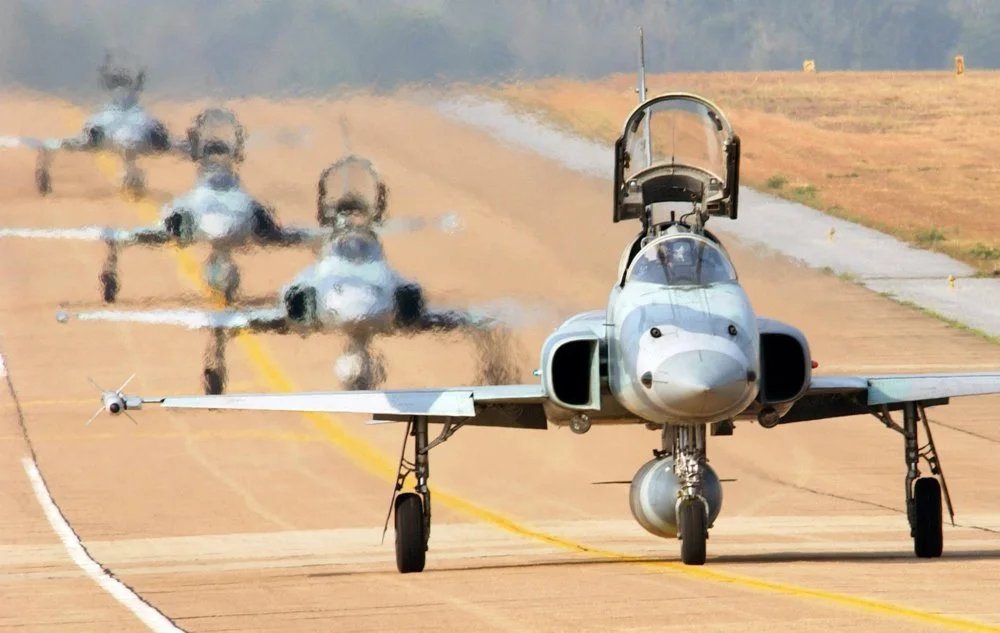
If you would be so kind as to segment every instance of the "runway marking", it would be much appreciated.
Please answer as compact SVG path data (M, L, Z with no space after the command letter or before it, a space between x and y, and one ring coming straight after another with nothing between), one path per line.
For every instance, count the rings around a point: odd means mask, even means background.
M35 494L51 526L59 538L73 562L89 577L153 631L166 633L183 632L174 623L110 573L90 556L52 498L34 460L28 457L23 457L23 464Z
M674 572L680 575L799 598L815 600L885 615L890 615L960 630L1000 632L1000 627L850 595L765 580L673 562L639 562L641 566ZM564 549L594 555L602 558L633 562L634 556L590 546L526 527L510 518L452 494L435 490L435 501L512 533ZM396 463L362 438L354 435L334 416L307 412L304 417L350 460L366 471L387 481L395 481ZM280 392L301 391L272 359L258 339L242 331L237 338L251 362L266 380L272 390ZM207 288L198 272L198 265L188 252L171 245L171 250L177 258L181 271L195 287L214 299L216 304L222 308L222 301ZM148 199L134 201L136 207L146 215L155 217L157 209ZM99 165L107 175L111 162L106 155L97 155Z

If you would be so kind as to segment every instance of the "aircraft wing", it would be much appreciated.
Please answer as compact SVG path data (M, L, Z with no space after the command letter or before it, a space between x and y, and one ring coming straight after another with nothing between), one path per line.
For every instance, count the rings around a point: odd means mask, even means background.
M32 239L59 239L93 241L120 244L158 244L167 242L170 238L168 234L159 227L143 227L132 229L118 229L94 226L78 228L49 228L41 229L19 228L0 228L0 237L16 237Z
M419 231L429 227L435 228L447 233L453 233L461 230L462 226L461 222L456 213L448 212L434 219L410 216L390 218L373 227L380 236L396 234L402 234Z
M151 398L119 395L127 410L141 408L143 404L155 404L162 407L215 410L252 410L357 414L370 414L373 421L404 421L412 416L426 416L431 423L463 422L468 425L513 428L545 429L548 425L541 405L546 399L542 384L523 384L458 387L443 389L390 390L380 391L348 391L198 396L174 396Z
M17 148L25 148L37 150L46 150L55 151L70 145L67 141L60 139L37 139L25 137L4 136L0 138L0 148L14 149Z
M324 241L331 233L330 229L322 227L300 227L289 226L281 228L266 240L269 245L284 246L296 246L304 244L321 245Z
M787 423L865 414L882 407L894 410L909 402L922 402L926 404L943 404L953 397L981 395L1000 393L1000 373L990 372L973 373L913 374L866 376L814 376L807 391L779 422Z
M208 311L189 309L173 309L138 311L105 310L70 313L63 311L57 312L57 320L62 323L67 322L71 316L83 321L123 322L180 326L190 329L205 329L238 331L245 330L257 332L278 331L286 327L286 316L284 310L276 308L261 309L240 311L236 310Z

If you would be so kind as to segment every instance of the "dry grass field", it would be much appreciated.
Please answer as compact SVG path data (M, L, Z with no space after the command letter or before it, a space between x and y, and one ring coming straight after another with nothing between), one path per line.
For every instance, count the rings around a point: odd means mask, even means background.
M1000 184L992 148L1000 145L1000 104L993 97L1000 89L1000 73L976 72L957 77L950 73L854 72L806 73L774 72L652 75L648 79L650 93L690 90L715 101L729 116L743 142L743 183L895 235L921 247L939 250L979 268L985 274L1000 274L1000 215L994 208ZM499 96L527 110L541 114L592 138L611 141L618 135L625 116L636 103L634 75L622 74L592 84L563 78L501 87Z

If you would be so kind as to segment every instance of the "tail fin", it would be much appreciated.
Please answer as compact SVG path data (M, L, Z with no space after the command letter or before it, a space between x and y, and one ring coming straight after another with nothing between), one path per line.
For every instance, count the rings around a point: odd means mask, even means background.
M644 38L642 26L638 28L639 37L639 58L638 81L636 91L638 95L640 104L645 102L647 98L647 93L645 71ZM652 160L650 118L648 112L643 121L643 125L645 166L647 167L652 165Z
M642 27L639 27L638 31L639 35L639 59L638 84L636 89L639 99L639 103L645 102L646 98L645 66L644 49L644 37Z

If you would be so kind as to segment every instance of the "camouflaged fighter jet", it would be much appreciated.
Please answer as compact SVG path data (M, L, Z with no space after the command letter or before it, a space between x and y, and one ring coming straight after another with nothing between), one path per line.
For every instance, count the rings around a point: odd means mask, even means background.
M504 360L497 360L489 348L496 347L498 333L496 319L452 309L428 310L420 284L402 277L387 261L379 236L387 233L418 230L428 223L419 217L387 219L388 189L370 161L353 154L334 162L321 175L318 185L318 218L322 229L268 229L263 236L283 245L313 241L322 241L318 259L279 291L273 307L243 310L204 311L188 309L137 311L96 311L75 313L79 320L150 323L211 330L204 363L203 386L207 394L223 393L227 377L225 351L229 339L239 331L309 334L335 331L348 334L347 350L335 363L335 370L345 389L370 389L384 381L385 371L381 356L371 349L372 339L378 335L463 331L473 334L485 361L483 380L503 380ZM272 219L266 223L246 212L242 231L260 237L259 226L275 226ZM432 223L448 233L461 229L456 215L448 213ZM206 279L217 286L227 281L215 272L218 258L206 265ZM166 214L164 222L167 227L183 224ZM59 322L67 322L71 314L61 311L57 315ZM339 188L340 195L332 200L329 192ZM359 184L365 179L371 190Z
M13 148L24 147L38 151L35 174L36 186L43 197L52 191L51 172L52 154L57 151L90 152L110 152L120 157L124 164L123 191L134 196L142 196L145 190L144 175L137 162L140 157L170 155L186 158L191 154L187 139L172 139L166 125L159 119L149 114L138 101L145 82L145 70L137 66L117 65L112 62L112 56L109 52L99 68L101 87L111 95L110 100L98 111L87 118L80 133L74 137L62 139L38 139L19 137L0 137L0 147Z
M438 332L463 332L470 335L477 346L482 364L480 381L506 382L516 369L502 337L505 332L499 316L480 311L428 307L420 284L401 275L389 264L377 234L370 225L356 224L336 232L328 241L319 260L301 272L280 290L273 307L245 310L203 311L187 309L140 311L105 311L83 312L74 315L80 320L130 322L176 326L211 330L203 374L203 385L207 394L218 394L224 390L226 378L225 350L228 339L240 331L307 335L328 332L339 332L347 335L348 340L345 352L335 363L335 371L346 390L372 389L385 380L385 369L382 358L370 347L376 336L409 335ZM58 321L67 322L69 315L60 311Z
M232 112L219 108L210 108L198 114L187 134L191 155L199 163L196 187L162 206L158 225L131 229L120 229L94 226L75 229L0 229L0 236L45 239L72 239L105 242L108 250L99 278L103 300L114 304L120 289L118 262L121 249L132 246L161 247L167 245L186 247L198 243L207 243L212 249L203 269L204 282L230 305L237 301L240 282L240 271L234 260L234 253L252 247L303 247L318 251L329 235L356 213L369 214L376 230L383 232L417 230L423 226L421 219L407 218L393 222L385 219L387 211L387 187L370 161L354 154L342 158L322 172L318 186L318 227L287 227L280 224L273 209L244 190L237 168L244 159L244 129ZM344 179L344 187L339 198L331 199L328 192L335 190L334 179ZM366 178L372 192L365 192L364 182L355 174L352 184L344 174L358 171ZM457 227L457 219L447 214L443 221Z
M533 384L410 390L149 397L127 395L122 389L101 393L102 410L118 416L151 404L182 409L297 411L371 414L374 422L406 422L406 435L415 437L412 461L401 459L394 501L397 569L414 573L424 569L430 529L429 452L465 425L544 430L550 424L585 434L594 424L640 424L661 432L661 449L637 471L630 485L630 507L636 521L652 535L681 540L681 559L688 565L705 564L708 532L721 512L722 490L719 477L706 461L707 435L732 435L735 421L754 420L769 429L785 424L869 414L904 437L906 465L905 490L908 518L917 557L928 558L942 555L942 472L924 408L948 403L952 397L1000 393L1000 373L861 376L817 376L805 334L793 326L756 315L721 242L703 225L712 216L737 219L740 142L723 113L709 101L693 94L669 93L644 101L628 116L615 148L613 221L640 219L644 228L624 250L606 308L578 314L559 325L541 347L540 382ZM395 496L411 471L416 475L416 491ZM429 425L443 424L439 437L429 441ZM932 476L920 476L920 459L927 460ZM926 434L926 446L917 441L921 426ZM893 420L892 413L902 411L902 424ZM690 210L677 219L675 206Z

